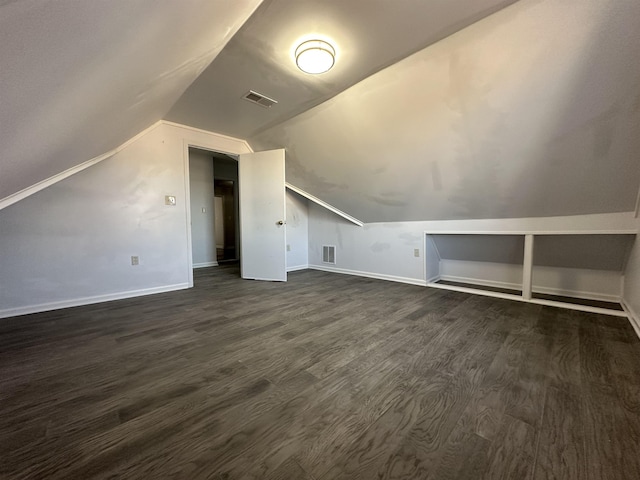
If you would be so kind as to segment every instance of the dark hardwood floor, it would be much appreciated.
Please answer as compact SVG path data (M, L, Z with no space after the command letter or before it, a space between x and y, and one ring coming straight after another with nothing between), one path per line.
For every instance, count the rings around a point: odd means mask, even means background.
M240 280L235 266L197 270L194 289L0 320L0 478L7 479L313 479L532 479L640 479L640 342L626 319L597 315L446 291L314 271L292 273L287 284Z

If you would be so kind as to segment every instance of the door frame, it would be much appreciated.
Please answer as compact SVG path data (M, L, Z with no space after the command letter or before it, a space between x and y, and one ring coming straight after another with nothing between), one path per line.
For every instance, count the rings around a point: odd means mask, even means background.
M242 146L246 146L246 150L239 148L229 148L231 142L202 141L202 140L183 139L183 164L185 184L185 200L186 220L187 250L187 267L188 283L190 288L194 286L193 273L193 255L191 225L191 211L190 200L191 196L190 187L189 156L189 148L194 148L215 153L223 153L238 161L238 156L243 153L253 153L253 151L245 141ZM242 233L240 232L239 244L241 244L242 240ZM222 140L232 140L229 138L221 137ZM238 176L238 184L241 182ZM227 145L220 145L227 142ZM239 140L232 139L236 142Z

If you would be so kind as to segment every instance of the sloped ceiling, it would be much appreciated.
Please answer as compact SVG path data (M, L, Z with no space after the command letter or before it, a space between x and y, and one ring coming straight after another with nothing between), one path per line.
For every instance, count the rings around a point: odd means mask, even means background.
M256 150L282 146L287 149L287 181L366 222L391 221L549 216L634 211L640 174L640 2L612 0L522 0L364 80L321 105L255 135L249 140Z
M548 216L633 211L640 178L640 8L640 2L629 0L400 0L264 0L198 0L74 1L0 0L0 199L112 149L161 118L250 140L255 150L283 147L287 150L287 181L366 222L387 221ZM296 69L291 52L300 39L317 35L332 39L338 51L336 67L322 76L307 76ZM240 99L251 88L280 102L268 110Z
M0 1L0 199L115 148L164 116L189 85L210 63L259 4L261 0L190 0L185 2L173 0L60 0L52 1L30 0Z
M169 120L245 139L293 117L330 98L374 73L512 3L517 0L398 0L265 0L215 60L190 87L165 117ZM337 50L336 67L323 75L306 75L294 63L293 52L302 40L318 37L330 40ZM241 99L250 89L277 100L278 104L268 109L260 108Z

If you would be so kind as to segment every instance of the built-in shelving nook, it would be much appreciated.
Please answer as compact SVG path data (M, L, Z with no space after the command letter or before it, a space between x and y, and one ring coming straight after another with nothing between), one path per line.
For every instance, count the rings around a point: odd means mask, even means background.
M628 232L550 232L445 232L431 233L425 232L425 269L427 286L599 313L626 316L620 304L623 286L625 265L636 235Z

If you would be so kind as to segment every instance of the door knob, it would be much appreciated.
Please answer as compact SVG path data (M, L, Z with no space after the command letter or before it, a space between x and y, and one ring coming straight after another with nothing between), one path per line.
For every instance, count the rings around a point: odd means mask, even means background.
M276 223L281 226L285 224L286 222L281 220Z

